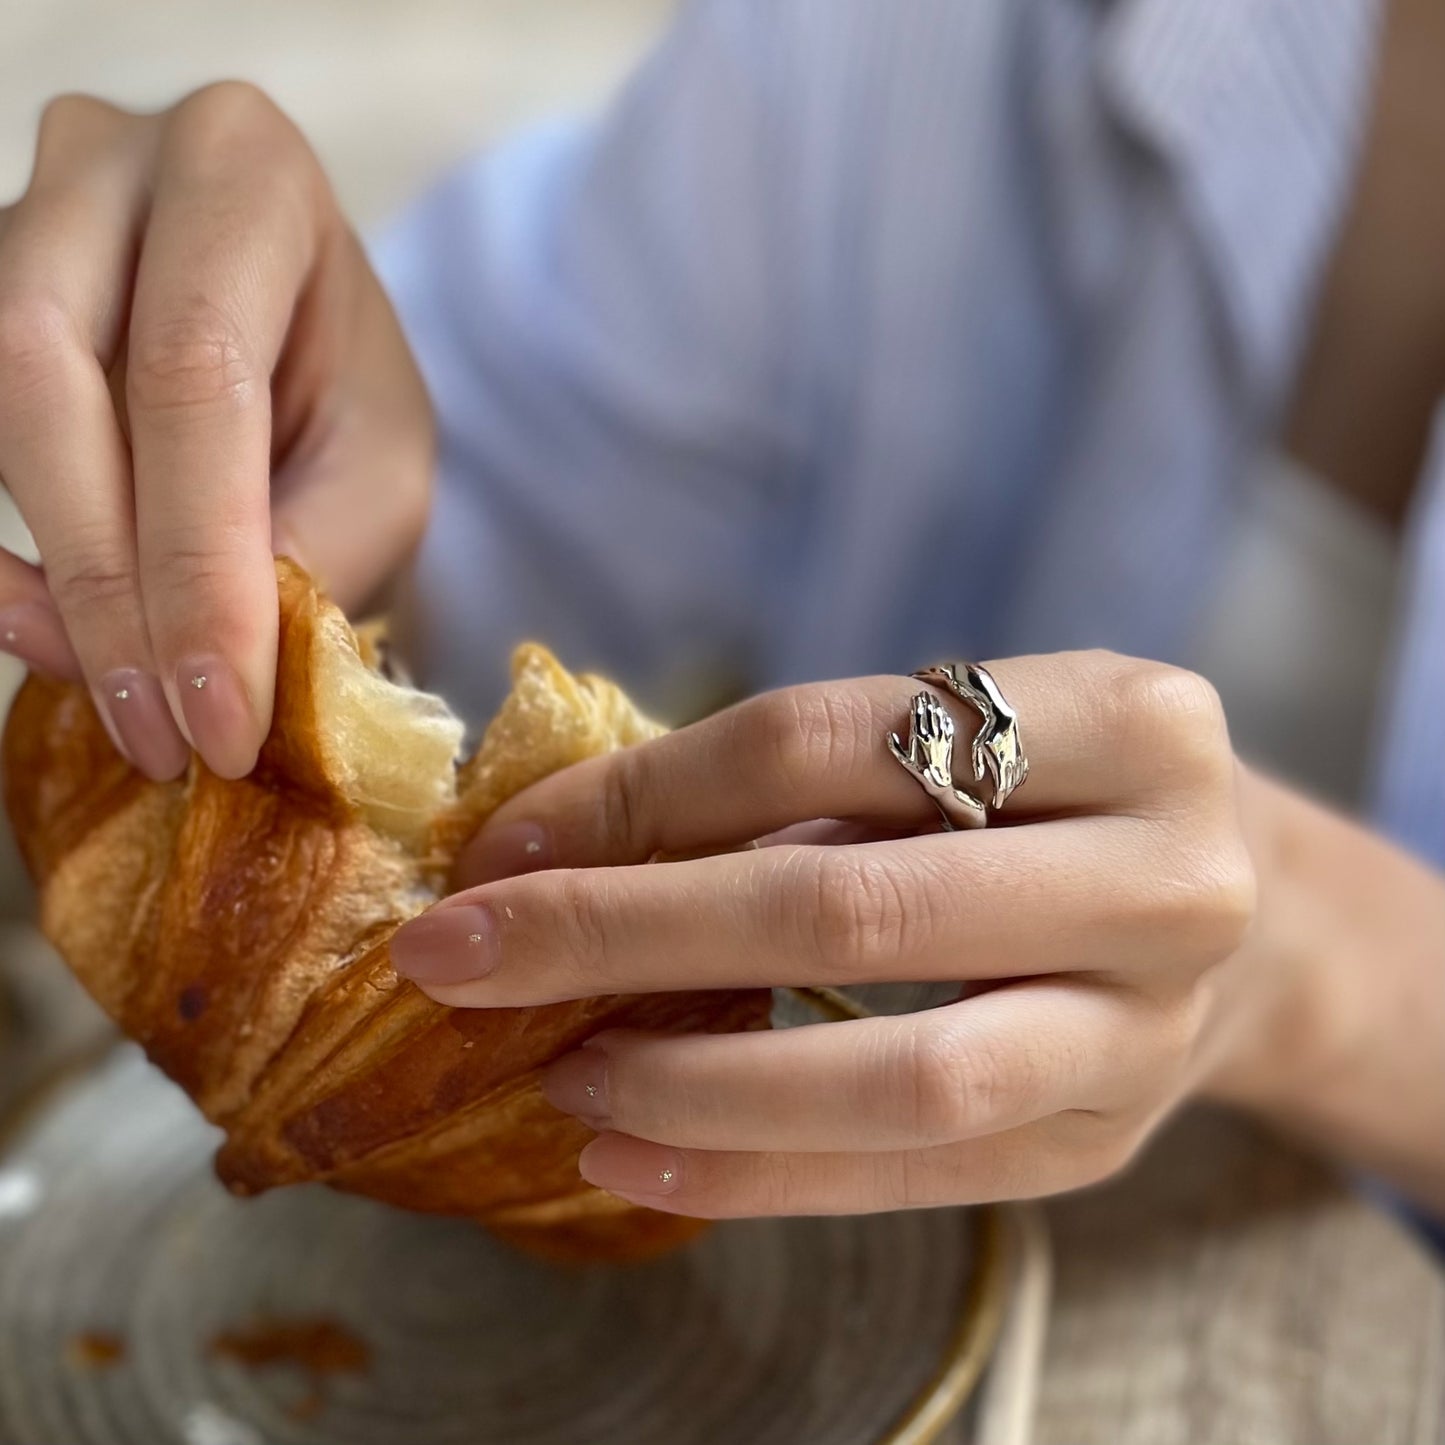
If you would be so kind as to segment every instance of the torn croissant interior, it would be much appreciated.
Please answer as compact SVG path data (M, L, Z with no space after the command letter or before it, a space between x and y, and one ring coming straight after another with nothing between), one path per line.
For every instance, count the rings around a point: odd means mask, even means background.
M576 1158L590 1131L548 1106L539 1089L539 1070L604 1027L723 1032L767 1026L766 992L700 992L601 998L515 1010L455 1010L434 1002L391 970L387 944L398 925L440 897L457 850L501 802L548 773L597 753L639 742L659 732L611 682L567 673L543 647L522 646L513 659L513 689L472 757L458 763L464 728L440 699L390 681L379 669L375 634L358 635L297 566L279 561L281 635L274 722L251 777L222 781L196 760L182 780L153 784L117 755L83 687L31 676L13 704L3 739L5 800L18 843L39 888L42 928L100 1005L227 1135L216 1162L221 1179L238 1194L316 1180L415 1210L471 1217L522 1246L562 1259L627 1259L657 1254L695 1232L696 1222L639 1209L582 1182Z

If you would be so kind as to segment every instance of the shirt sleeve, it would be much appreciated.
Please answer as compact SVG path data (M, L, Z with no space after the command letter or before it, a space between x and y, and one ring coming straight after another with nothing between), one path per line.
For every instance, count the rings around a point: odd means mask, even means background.
M778 234L789 170L780 156L773 99L778 60L755 6L726 2L694 4L603 116L543 126L463 165L378 239L373 253L426 375L440 424L441 454L437 507L414 583L422 672L475 714L488 709L502 687L509 647L528 634L549 642L574 666L602 666L637 686L666 673L673 693L699 678L745 675L761 577L786 517L800 450L790 387L789 248Z

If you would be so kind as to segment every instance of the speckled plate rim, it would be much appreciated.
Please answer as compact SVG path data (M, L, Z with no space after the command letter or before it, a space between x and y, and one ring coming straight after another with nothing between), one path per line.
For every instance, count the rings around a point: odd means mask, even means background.
M954 1328L932 1375L898 1421L878 1440L877 1445L932 1445L946 1428L955 1421L976 1390L1000 1334L1006 1310L1011 1251L1006 1207L990 1204L970 1207L975 1261ZM124 1042L118 1036L107 1038L50 1067L0 1110L0 1167L5 1163L14 1145L67 1091L82 1085L91 1074L97 1072Z

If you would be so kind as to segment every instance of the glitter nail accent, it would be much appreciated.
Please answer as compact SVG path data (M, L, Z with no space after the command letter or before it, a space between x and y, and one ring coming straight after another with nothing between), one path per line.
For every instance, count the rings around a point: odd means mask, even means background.
M481 944L484 941L482 933L475 932L468 935L468 942L473 945Z
M17 635L16 631L12 629L8 629L4 634L5 641L9 643L14 643L17 639Z
M115 691L114 696L118 701L125 701L129 699L131 695L129 688L122 687Z
M597 1085L589 1083L585 1085L585 1092L588 1097L593 1098L598 1097L599 1091Z
M504 906L505 917L509 920L514 920L515 916L513 910L510 906Z
M206 675L202 674L198 674L191 678L191 684L195 689L200 690L204 689L208 680Z
M674 1171L669 1168L665 1168L659 1172L659 1181L663 1184L670 1184L674 1179Z
M534 856L538 855L542 850L541 843L534 839L525 842L524 851L527 855Z

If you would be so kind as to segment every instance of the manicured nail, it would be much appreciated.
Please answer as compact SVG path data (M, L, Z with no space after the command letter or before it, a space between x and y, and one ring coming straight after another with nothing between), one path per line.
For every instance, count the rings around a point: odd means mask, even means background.
M500 943L497 927L490 909L478 904L437 907L404 924L392 937L389 948L392 964L398 974L421 984L453 984L477 980L491 974L500 962Z
M582 1151L579 1158L579 1170L584 1180L599 1188L631 1198L667 1195L674 1193L683 1183L684 1160L680 1152L651 1142L624 1135L607 1133L590 1142Z
M43 602L20 602L0 610L0 649L24 662L35 671L71 681L79 681L81 672L57 613Z
M156 781L167 781L180 775L189 763L190 749L174 723L159 680L147 672L132 668L122 668L106 673L99 686L98 695L113 737L120 749L137 768Z
M548 1101L560 1111L574 1116L596 1129L605 1128L609 1117L608 1082L608 1060L605 1051L599 1047L588 1046L563 1056L547 1068L542 1077L542 1090Z
M474 884L482 884L552 867L553 853L550 837L542 826L531 822L511 822L494 827L484 827L465 851L459 870L459 875Z
M244 687L232 666L215 654L188 658L177 667L176 684L186 724L195 747L213 773L231 779L245 777L255 765L259 747L253 713Z

